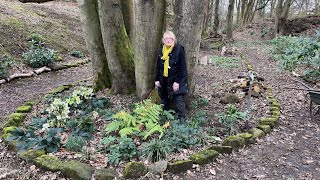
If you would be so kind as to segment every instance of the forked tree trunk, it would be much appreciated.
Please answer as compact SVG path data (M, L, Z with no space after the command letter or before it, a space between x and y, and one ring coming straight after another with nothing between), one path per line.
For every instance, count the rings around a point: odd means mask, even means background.
M204 14L204 5L205 5L204 1L186 0L175 0L175 12L174 25L173 30L177 37L178 42L185 47L188 72L188 79L189 93L187 99L187 106L190 102L190 100L195 91L194 75L197 65L197 58L200 47L201 36Z
M103 40L107 58L108 62L108 66L110 70L112 78L112 89L114 93L127 93L135 89L134 63L133 58L133 49L127 34L126 31L122 14L120 0L111 0L113 1L105 0L98 0L99 13Z
M228 10L227 19L227 29L226 38L227 40L231 40L233 35L232 36L233 30L233 18L234 4L234 0L229 0Z
M278 34L283 35L285 31L285 23L288 16L291 3L292 0L278 0L278 1L276 9L276 22L275 27L277 35Z
M135 41L134 49L135 55L134 59L135 65L136 87L137 94L140 99L144 99L148 97L149 94L154 87L155 71L157 54L161 41L163 31L165 12L165 0L135 0L135 10L136 14L135 25L136 23L135 30L134 43Z
M98 10L98 5L97 0L77 0L78 4L79 4L81 21L82 21L83 31L85 35L84 37L86 42L87 47L91 56L92 63L94 75L94 87L95 91L96 91L111 87L111 77L106 56L105 51L103 44L100 24Z

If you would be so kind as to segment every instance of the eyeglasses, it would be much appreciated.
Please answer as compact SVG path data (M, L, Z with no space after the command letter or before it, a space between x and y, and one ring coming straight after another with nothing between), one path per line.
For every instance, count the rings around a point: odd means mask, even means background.
M164 40L173 40L173 38L171 37L168 37L164 38Z

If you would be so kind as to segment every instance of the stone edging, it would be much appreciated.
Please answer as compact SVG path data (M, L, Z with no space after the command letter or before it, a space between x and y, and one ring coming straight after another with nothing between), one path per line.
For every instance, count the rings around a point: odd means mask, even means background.
M212 146L197 153L191 155L189 159L180 161L171 162L165 165L166 167L162 171L168 170L169 172L177 174L192 169L194 163L201 165L209 163L216 159L221 154L231 154L233 150L238 150L250 144L254 144L257 138L262 138L276 126L280 117L280 104L272 94L272 89L266 86L264 86L268 93L266 94L270 109L270 114L264 118L260 118L259 123L256 127L251 129L245 133L241 133L236 135L227 137L222 143L222 145ZM64 176L67 177L79 179L90 179L94 173L97 180L118 178L118 174L115 170L105 169L96 169L96 170L89 165L74 160L64 161L59 160L57 157L50 155L46 155L43 150L31 150L19 154L20 157L26 161L31 162L44 169L55 172L60 170ZM40 100L33 100L25 103L16 109L16 112L10 115L2 130L2 138L6 144L8 144L9 148L17 152L15 141L9 142L5 140L12 135L9 133L22 124L26 117L26 113L30 113L33 105L37 104ZM145 166L142 162L128 162L124 170L124 178L138 178L145 175L154 168ZM46 96L62 92L74 86L75 84L63 85L49 92Z
M15 79L20 78L24 78L31 77L35 75L38 75L44 72L55 71L56 71L60 70L74 67L78 67L78 66L86 64L90 62L90 60L86 58L87 59L81 60L83 61L78 61L72 64L68 64L56 65L52 67L47 67L45 66L41 68L31 71L27 73L14 74L6 78L2 79L0 79L0 85L6 83L10 82Z

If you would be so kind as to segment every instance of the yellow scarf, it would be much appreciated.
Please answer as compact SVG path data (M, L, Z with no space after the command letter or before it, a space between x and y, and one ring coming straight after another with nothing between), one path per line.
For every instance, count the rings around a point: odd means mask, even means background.
M168 73L169 61L169 55L173 49L174 45L173 45L170 47L168 49L166 45L163 45L162 52L163 55L162 58L164 61L164 67L163 76L168 77Z

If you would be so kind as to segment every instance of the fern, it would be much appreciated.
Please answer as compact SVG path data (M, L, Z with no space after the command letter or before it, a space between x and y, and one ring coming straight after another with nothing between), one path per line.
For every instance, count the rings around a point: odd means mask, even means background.
M127 127L136 126L137 124L136 119L131 115L124 111L122 111L118 113L113 116L113 118L120 120L123 120L123 122L126 128Z
M135 127L126 127L122 129L119 131L119 134L122 139L123 138L127 136L127 135L131 135L135 133L133 132L140 132L139 128Z
M124 124L120 121L114 121L109 124L108 125L105 130L108 135L109 133L119 131L123 125Z
M164 132L164 129L159 125L157 125L155 126L144 135L143 139L145 140L151 135L157 132L161 133L160 134L159 139L163 136Z

